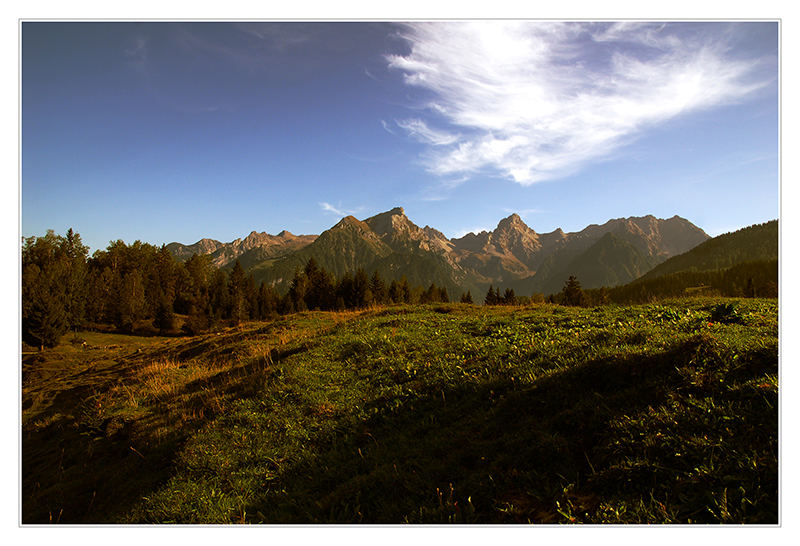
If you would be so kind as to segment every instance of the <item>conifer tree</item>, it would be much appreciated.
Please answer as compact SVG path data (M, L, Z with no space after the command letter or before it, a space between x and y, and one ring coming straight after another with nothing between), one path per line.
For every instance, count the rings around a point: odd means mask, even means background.
M225 316L229 316L230 303L230 297L228 287L228 278L224 271L217 269L212 272L209 284L209 297L208 308L210 309L209 316L209 320L218 320Z
M490 285L484 300L484 305L494 305L498 304L497 297L495 293L493 285Z
M143 277L140 270L134 269L123 276L117 283L116 298L115 324L120 330L130 333L134 331L136 323L144 317L146 305Z
M277 295L273 287L268 285L262 281L259 287L257 302L258 315L258 319L263 320L268 319L274 316L277 310Z
M45 236L24 239L21 255L22 259L22 334L24 338L41 347L54 345L67 329L80 327L85 320L86 302L86 262L87 248L81 243L80 236L70 228L66 237L57 236L52 230L48 230Z
M747 282L745 289L745 297L750 298L751 298L755 297L755 289L752 277L748 277Z
M162 334L172 331L175 327L175 316L172 304L167 296L165 294L160 300L157 307L153 325Z
M401 303L403 296L402 292L400 288L400 284L396 280L392 280L389 287L388 294L388 298L391 303Z
M370 283L366 273L363 268L358 268L353 279L354 303L354 307L359 308L363 308L372 305L373 301L373 296L370 287Z
M471 291L469 289L466 293L462 293L460 300L461 303L472 304L474 303L471 295Z
M235 325L247 319L248 314L247 303L247 282L244 271L238 259L237 259L231 272L228 283L230 302L230 316Z
M438 287L432 283L426 290L422 292L420 299L420 303L428 303L438 301L439 296Z
M323 310L332 309L335 303L335 283L331 274L323 268L317 265L317 263L312 256L309 260L304 270L308 283L307 292L305 296L305 304L308 309L321 309Z
M375 303L379 304L383 304L387 303L388 293L385 282L377 270L375 270L370 280L370 287Z
M575 276L570 276L566 282L562 292L562 304L569 306L580 306L584 304L584 295L580 283Z
M399 289L402 301L402 302L407 303L411 303L411 289L407 279L405 276L402 276L399 285Z
M73 232L70 227L64 240L63 251L67 267L65 273L64 300L66 319L68 323L68 327L74 330L83 325L85 319L87 288L87 263L88 247L83 245L79 234Z
M337 298L337 309L353 308L356 306L355 301L354 282L352 274L347 271L338 281L336 290ZM341 299L342 303L342 307L339 307L338 299Z
M57 292L43 289L38 291L30 306L30 311L26 319L26 332L29 338L43 350L45 346L50 347L57 345L60 337L67 331L68 325L64 303Z

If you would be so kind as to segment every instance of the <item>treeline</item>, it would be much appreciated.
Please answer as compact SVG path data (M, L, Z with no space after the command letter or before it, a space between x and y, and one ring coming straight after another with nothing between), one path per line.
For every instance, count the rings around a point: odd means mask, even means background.
M223 324L236 324L248 320L264 320L283 314L307 310L342 310L396 303L430 303L450 301L447 290L433 283L427 287L410 285L405 277L388 282L375 270L370 277L363 268L337 278L310 258L304 267L296 270L287 293L280 296L273 286L262 282L257 286L252 274L247 275L238 260L229 272L214 267L208 255L195 255L182 264L165 248L137 241L129 246L119 239L90 257L79 236L70 229L64 237L49 230L45 236L24 238L22 249L22 334L24 342L37 346L53 346L66 331L111 325L119 331L131 333L148 329L164 333L177 331L177 315L184 315L182 331L193 335ZM524 305L543 302L565 305L594 306L608 304L632 304L688 295L707 295L737 297L778 297L778 261L770 260L742 263L726 269L709 271L684 271L650 279L644 278L619 287L583 290L574 275L567 280L561 292L550 295L517 296L512 289L489 288L483 302L487 305ZM461 294L459 302L473 304L470 291Z
M346 272L338 279L318 264L313 257L308 260L304 268L296 270L288 291L282 302L281 313L288 313L307 310L339 310L364 308L369 306L396 303L429 303L450 301L446 289L432 283L427 288L410 285L405 276L387 283L376 269L370 277L363 268L359 268L353 273Z
M159 247L138 241L128 245L119 239L88 257L88 247L82 244L80 236L70 229L64 238L49 230L45 236L24 238L22 249L22 333L24 342L37 346L54 346L65 332L80 328L110 325L122 332L131 333L148 329L162 333L173 332L177 329L177 315L185 315L182 331L195 334L222 324L236 324L248 320L264 320L283 314L306 310L341 310L362 308L377 304L449 302L447 290L432 284L427 287L409 285L405 277L387 283L376 270L370 277L362 268L337 279L311 259L295 273L288 292L282 296L270 285L263 282L257 285L252 275L247 275L238 261L229 272L214 267L208 255L196 255L181 264L164 246Z
M740 263L753 262L769 262L778 258L778 243L779 238L778 227L778 220L765 223L751 226L707 240L684 254L675 256L660 264L643 276L644 279L654 279L666 275L686 271L698 271L702 272L726 270Z
M692 295L702 295L732 297L758 297L773 298L778 297L778 260L743 262L727 269L704 271L683 271L649 279L640 279L625 285L616 287L585 290L583 295L594 305L606 303L628 304L643 303L659 299Z
M484 298L484 305L527 305L531 303L541 303L545 301L544 295L539 293L535 293L531 296L517 296L513 288L506 288L502 294L500 287L495 288L491 284ZM472 303L471 296L468 303ZM465 302L462 297L462 302Z

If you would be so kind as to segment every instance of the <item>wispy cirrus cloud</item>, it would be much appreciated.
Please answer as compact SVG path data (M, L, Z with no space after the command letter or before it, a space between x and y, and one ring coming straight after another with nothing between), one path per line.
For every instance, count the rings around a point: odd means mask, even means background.
M407 131L407 133L422 142L436 146L440 146L453 144L459 141L460 135L449 133L445 131L437 130L430 128L424 120L420 119L410 119L397 121L396 124L401 128Z
M536 214L540 214L546 212L545 210L541 209L532 208L524 209L515 209L506 207L502 210L506 213L511 214L515 213L520 215L521 217L525 218L531 215Z
M362 207L350 210L342 208L341 205L335 206L329 203L325 202L320 202L319 205L323 211L331 213L339 217L343 217L355 214L362 210Z
M650 127L684 114L740 100L767 83L753 75L761 59L734 58L727 45L725 28L657 23L567 23L512 21L475 21L459 23L413 23L400 26L399 34L410 45L410 54L386 56L388 67L402 71L405 84L429 91L431 99L423 105L430 117L397 121L397 125L417 140L430 145L422 161L429 172L439 175L468 175L487 171L527 185L575 172L591 162L605 158Z

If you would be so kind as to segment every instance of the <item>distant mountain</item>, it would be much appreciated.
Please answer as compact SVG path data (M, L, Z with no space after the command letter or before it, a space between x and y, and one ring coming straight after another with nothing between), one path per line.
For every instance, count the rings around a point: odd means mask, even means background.
M280 289L287 289L297 269L304 267L310 258L314 257L319 266L339 277L347 272L352 272L361 267L365 267L392 253L392 249L364 222L358 220L352 216L347 216L331 228L318 236L314 242L291 254L274 261L254 266L251 270L257 282L263 281L273 285Z
M679 297L688 293L697 294L705 293L734 297L777 297L779 280L778 255L778 220L745 228L710 239L688 251L665 261L634 281L609 289L606 295L611 301L622 304L646 302L654 298Z
M167 247L180 259L186 259L194 252L210 254L218 265L229 266L237 259L253 274L257 282L266 281L282 291L287 289L295 271L313 257L320 266L337 276L363 268L369 273L376 270L389 280L405 277L413 284L426 286L432 283L446 287L451 297L457 297L463 289L479 294L490 285L512 287L519 294L559 291L568 275L576 275L584 287L622 284L634 279L655 265L708 239L704 231L678 216L665 220L649 216L610 220L602 225L591 225L577 233L566 233L559 229L549 233L539 234L525 224L517 213L502 219L494 230L468 234L458 239L449 239L431 226L420 228L409 219L402 208L398 207L361 221L349 215L318 236L295 236L286 232L273 236L253 232L246 239L224 244L207 238L188 246L173 243Z
M560 291L570 274L578 278L583 287L589 288L603 286L614 286L626 283L639 277L653 267L656 258L649 256L631 243L612 232L606 232L602 237L560 269L533 283L533 291L548 294Z
M684 271L703 271L727 269L737 264L749 262L777 260L778 256L778 220L751 226L710 239L682 254L672 257L646 273L642 278L649 279Z
M633 217L610 220L602 225L591 225L579 232L564 234L558 248L545 257L534 275L521 284L523 292L536 292L548 294L561 290L566 279L571 275L576 275L584 288L624 284L635 279L657 264L672 256L684 252L710 238L705 232L688 221L677 216L665 220L649 215L642 217Z
M281 291L287 289L295 271L305 265L312 255L319 265L336 276L362 268L371 273L377 269L385 279L399 279L405 276L411 284L426 285L432 283L446 287L451 294L455 294L463 285L469 285L469 280L450 259L451 244L443 234L429 227L420 228L407 218L400 207L361 221L349 215L334 226L321 234L313 243L294 253L278 260L254 266L251 270L257 282L264 281L273 285Z
M191 245L185 245L175 242L165 246L179 261L187 261L193 254L210 255L212 259L212 263L218 267L231 267L238 258L243 267L247 268L270 259L275 259L292 253L312 243L317 237L316 235L302 235L298 236L284 230L277 235L272 235L265 233L251 232L245 239L237 239L229 243L224 243L211 239L203 239Z

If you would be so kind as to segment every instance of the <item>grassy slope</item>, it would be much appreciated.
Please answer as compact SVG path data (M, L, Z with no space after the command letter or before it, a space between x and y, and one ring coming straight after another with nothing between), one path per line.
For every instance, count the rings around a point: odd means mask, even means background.
M777 303L773 300L744 300L738 309L744 324L709 321L715 301L699 299L627 308L577 309L549 306L515 309L449 305L390 308L359 313L307 313L199 338L157 341L135 353L104 355L105 387L84 361L87 350L74 350L72 377L95 381L93 393L74 382L61 397L40 395L51 382L38 373L53 361L23 364L23 521L60 521L305 523L312 522L436 523L595 522L777 522Z

